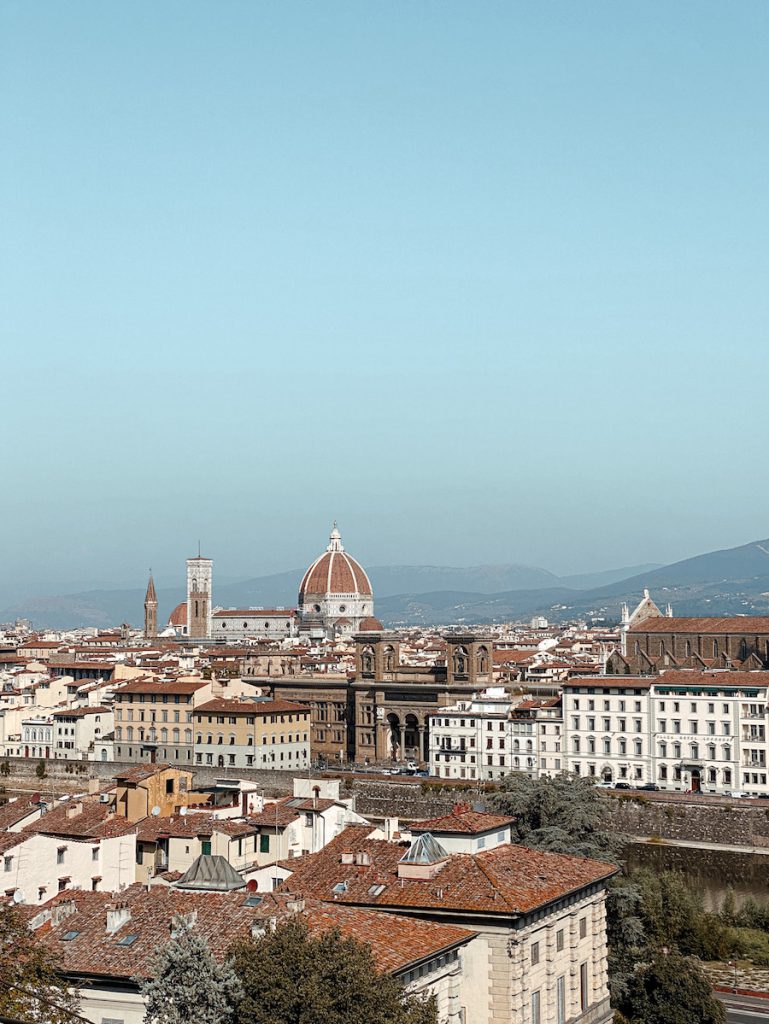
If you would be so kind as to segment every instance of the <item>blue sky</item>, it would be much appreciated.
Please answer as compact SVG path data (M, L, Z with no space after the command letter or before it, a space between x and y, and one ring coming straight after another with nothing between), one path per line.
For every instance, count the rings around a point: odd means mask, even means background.
M0 281L4 435L3 572L6 586L140 580L151 563L166 583L200 538L223 576L251 575L301 566L323 546L331 519L338 517L347 546L366 564L532 562L562 573L681 557L766 536L769 486L763 455L769 309L769 107L769 6L763 3L455 3L72 2L67 4L6 0L0 7Z

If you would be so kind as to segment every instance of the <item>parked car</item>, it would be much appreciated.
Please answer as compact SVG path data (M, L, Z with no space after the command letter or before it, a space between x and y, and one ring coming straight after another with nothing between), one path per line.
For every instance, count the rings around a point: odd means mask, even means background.
M618 790L628 790L632 789L631 783L620 781L614 784L614 788Z
M638 787L639 790L646 791L652 791L656 792L660 790L659 785L653 782L648 782Z

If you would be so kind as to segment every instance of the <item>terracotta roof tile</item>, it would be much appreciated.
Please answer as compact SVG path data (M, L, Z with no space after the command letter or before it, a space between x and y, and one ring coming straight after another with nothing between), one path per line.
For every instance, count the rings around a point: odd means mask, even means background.
M247 905L249 894L245 889L226 893L181 891L173 887L153 886L150 891L137 884L122 892L118 899L129 907L130 919L113 933L106 932L106 914L114 899L107 893L70 891L55 898L48 907L72 909L54 926L40 927L40 939L59 954L61 969L67 974L105 976L125 979L148 975L155 949L169 940L170 924L176 914L195 914L194 926L206 939L214 954L221 960L233 939L249 936L253 922L273 917L283 921L295 917L287 905L290 900L283 894L266 893L257 907ZM314 934L334 928L371 946L377 970L393 973L404 971L412 964L473 940L474 933L464 928L386 915L346 906L333 906L307 899L299 913ZM137 938L129 945L118 944L133 934ZM75 938L63 942L64 934L76 932Z
M411 832L423 832L465 834L481 834L485 832L505 828L513 823L515 819L509 816L466 810L459 811L455 810L451 814L411 823L410 828Z
M432 879L398 878L398 863L408 848L408 844L369 839L370 826L349 826L320 852L308 858L280 888L320 899L379 907L434 909L506 914L526 913L588 885L611 877L618 870L612 865L588 859L530 850L524 847L507 844L475 854L452 854ZM342 863L342 852L355 854L360 851L369 853L370 866ZM334 887L343 881L347 883L347 891L334 893ZM383 885L382 891L375 895L371 891L373 885Z
M763 616L703 617L679 617L657 616L643 620L630 628L628 632L633 634L654 633L688 633L723 634L730 633L751 635L769 633L769 617Z

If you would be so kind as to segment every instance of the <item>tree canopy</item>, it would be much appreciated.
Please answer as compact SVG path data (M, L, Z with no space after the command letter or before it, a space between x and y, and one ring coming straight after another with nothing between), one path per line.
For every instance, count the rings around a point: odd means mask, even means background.
M640 965L631 977L626 997L619 1008L628 1024L723 1024L725 1017L724 1006L713 997L710 985L703 973L698 961L673 951L666 952L658 951L646 962Z
M145 1024L187 1024L191 1021L201 1024L227 1024L232 1018L236 1000L240 994L239 982L230 964L220 963L214 958L204 937L177 917L174 921L174 937L156 951L151 967L152 977L142 982L141 991L147 999Z
M297 920L280 925L260 938L236 940L230 951L233 966L242 984L242 996L236 1005L235 1024L402 1024L438 1024L435 999L423 999L404 993L402 985L393 977L377 972L369 945L342 936L335 929L311 937L304 922Z
M0 911L0 1014L35 1024L74 1024L78 1019L78 999L68 991L66 983L57 973L57 959L28 928L22 914L14 906L1 906Z
M494 809L515 817L513 828L513 841L534 849L590 857L618 864L624 838L608 830L607 824L612 808L610 800L589 779L575 775L562 774L555 777L530 778L522 773L512 773L502 780L499 791L491 795L490 802Z

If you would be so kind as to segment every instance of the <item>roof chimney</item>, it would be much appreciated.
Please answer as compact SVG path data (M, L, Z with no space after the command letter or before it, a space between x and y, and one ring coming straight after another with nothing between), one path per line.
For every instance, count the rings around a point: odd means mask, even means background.
M113 934L131 919L131 913L127 901L120 900L107 907L106 920L106 930L108 934Z
M79 800L77 803L68 805L67 807L66 814L67 819L70 819L82 813L83 809L83 804Z
M303 897L301 894L297 894L286 902L286 909L295 915L303 912L305 907L305 902Z
M399 830L399 821L398 817L386 817L384 821L384 834L385 840L389 842L393 841L396 834Z

